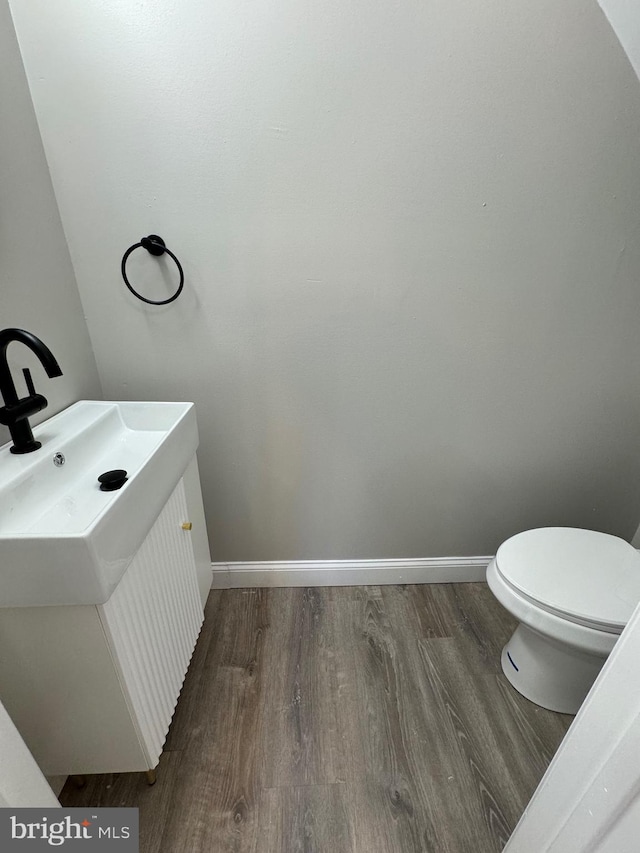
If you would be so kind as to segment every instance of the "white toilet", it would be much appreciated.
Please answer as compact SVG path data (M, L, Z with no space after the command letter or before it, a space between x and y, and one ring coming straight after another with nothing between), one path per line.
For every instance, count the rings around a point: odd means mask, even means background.
M584 529L553 527L529 530L511 537L501 545L487 569L487 581L496 598L521 623L502 651L502 668L509 681L525 697L544 708L570 714L576 713L640 599L640 555L631 545L617 537Z

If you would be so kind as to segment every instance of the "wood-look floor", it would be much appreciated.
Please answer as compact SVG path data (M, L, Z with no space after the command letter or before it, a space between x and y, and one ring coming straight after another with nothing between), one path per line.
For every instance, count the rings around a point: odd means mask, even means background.
M68 782L60 798L64 806L136 806L140 808L141 853L482 853L501 851L572 719L537 708L514 691L500 672L500 650L515 625L484 584L212 591L208 602L206 619L174 717L154 787L148 787L142 774L92 776L81 791Z

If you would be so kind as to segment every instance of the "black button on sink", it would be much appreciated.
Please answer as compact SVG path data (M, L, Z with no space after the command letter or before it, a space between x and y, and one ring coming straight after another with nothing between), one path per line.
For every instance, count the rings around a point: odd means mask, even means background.
M123 469L116 469L105 472L98 477L98 481L100 482L100 490L105 491L113 491L121 488L128 479L127 471Z

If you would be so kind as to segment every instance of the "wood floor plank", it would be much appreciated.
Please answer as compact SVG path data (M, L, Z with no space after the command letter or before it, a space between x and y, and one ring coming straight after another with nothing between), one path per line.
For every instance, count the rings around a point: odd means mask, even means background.
M525 713L519 713L518 725L514 725L513 709L508 696L497 688L498 676L470 671L466 659L467 649L458 641L441 642L420 640L419 645L426 670L439 695L440 703L446 710L448 721L466 761L465 776L473 781L480 813L490 837L487 850L501 850L518 820L550 759L540 738L532 729ZM558 736L556 747L563 736L563 727L548 721Z
M426 584L422 585L410 585L393 587L401 595L406 599L406 612L411 615L411 623L418 637L425 639L451 637L455 629L456 622L459 617L454 597L451 590L451 584Z
M274 589L270 594L271 628L265 646L265 659L270 662L264 675L268 688L263 697L262 728L266 735L261 744L261 785L268 789L280 786L322 785L343 782L347 777L347 757L338 717L338 688L336 666L336 655L338 640L328 604L331 593L325 588Z
M264 636L268 629L267 590L224 591L218 610L221 625L217 644L209 649L204 665L210 672L210 677L202 679L195 701L198 711L192 718L194 731L184 748L160 849L164 851L215 851L221 853L241 853L253 850L256 836L259 795L257 776L257 752L261 735L260 724L261 696L266 687L263 656Z
M517 627L517 622L499 603L492 594L487 584L483 583L451 584L448 593L452 598L456 614L453 635L462 639L469 659L469 664L474 671L481 669L488 673L501 673L500 655L503 647Z
M485 701L500 709L500 737L510 742L510 748L506 754L518 759L520 767L527 765L533 772L531 783L535 786L544 773L574 719L574 716L549 711L534 704L517 692L509 683L504 674L486 677L488 688L485 695Z
M406 853L437 851L441 853L457 850L452 838L452 828L458 824L458 805L446 795L446 781L457 758L441 740L432 710L436 698L423 673L421 662L416 654L407 656L385 610L387 587L380 597L373 597L362 589L360 602L351 604L351 614L342 608L343 631L352 633L341 666L350 673L354 686L350 702L355 706L357 730L351 737L360 744L360 757L354 764L359 771L360 785L352 785L354 798L360 797L360 808L364 790L372 805L369 811L369 820L379 827L376 834L386 835L388 848ZM352 816L361 825L355 804Z
M334 853L354 853L347 811L348 805L345 784L319 786L283 787L263 790L261 799L259 825L255 853Z
M411 601L395 587L385 587L383 591L384 600L390 621L398 637L398 649L407 669L407 679L412 682L416 717L426 720L432 734L431 754L436 751L447 774L439 775L433 801L438 806L434 810L443 848L462 853L473 853L477 850L490 851L502 849L496 846L494 824L501 821L499 800L494 797L491 788L482 785L482 796L479 797L478 776L475 765L470 766L467 745L459 738L459 731L451 722L451 697L443 690L438 673L424 665L423 649L437 649L451 655L461 644L454 638L434 638L427 640L415 637L411 629L412 610ZM486 821L488 812L491 816L491 822Z
M489 837L485 836L484 847L487 851L501 850L513 829L512 810L518 808L514 804L515 797L508 784L501 788L503 766L498 750L488 761L482 739L487 733L472 689L460 690L460 685L455 682L453 665L456 659L455 641L450 641L443 649L443 644L430 641L420 641L420 647L430 680L434 684L439 695L439 703L445 710L451 733L464 757L465 764L453 778L457 788L459 778L463 780L469 804L475 804L475 826L482 826ZM475 796L469 797L468 780L472 780ZM494 770L500 781L496 784L494 780ZM446 666L446 678L442 675ZM446 728L442 727L443 737ZM444 666L441 659L447 662Z
M416 817L412 813L411 804L401 797L391 794L389 787L374 779L370 778L354 783L348 783L345 790L353 853L409 853L419 850L429 853L438 849L435 839L429 839L425 845L420 837L411 838L407 847L407 826L414 824ZM419 831L419 825L415 823L415 828Z

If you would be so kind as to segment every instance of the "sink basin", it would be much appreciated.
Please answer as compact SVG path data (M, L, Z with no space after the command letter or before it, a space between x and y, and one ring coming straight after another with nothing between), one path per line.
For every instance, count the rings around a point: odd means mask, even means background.
M80 401L34 428L34 437L43 443L39 450L21 457L9 453L10 442L0 448L0 607L99 604L107 602L192 458L199 443L194 403ZM128 480L117 491L101 491L97 476L114 468L128 471ZM56 454L64 455L64 465L54 464Z

